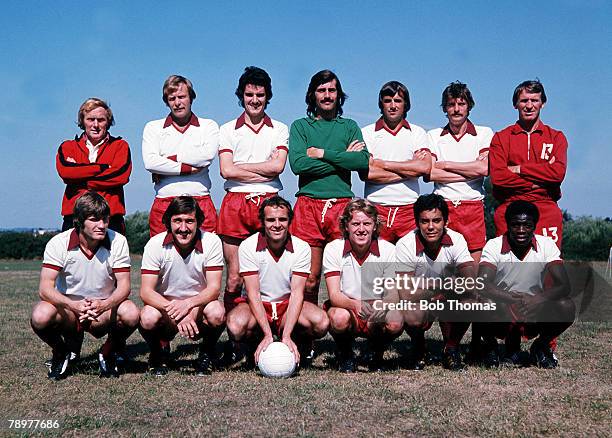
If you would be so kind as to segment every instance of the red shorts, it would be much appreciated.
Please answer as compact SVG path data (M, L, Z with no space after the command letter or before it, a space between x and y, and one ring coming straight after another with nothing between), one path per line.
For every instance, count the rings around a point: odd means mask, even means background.
M288 308L289 301L288 299L281 302L274 303L268 302L263 302L264 308L266 312L267 319L273 334L280 337L281 335L281 323Z
M255 193L233 192L227 192L222 202L219 214L219 219L217 229L217 234L243 240L250 236L261 229L261 224L259 218L259 208L262 202L267 198L277 195L277 193Z
M549 200L543 200L539 201L531 201L538 208L540 216L535 233L541 235L551 237L559 249L561 249L562 243L563 220L562 213L556 202ZM494 220L496 228L496 236L505 234L507 230L506 222L504 217L509 201L500 205L495 211Z
M449 209L449 218L447 227L463 235L467 242L468 248L470 252L479 251L483 249L486 242L486 230L484 214L484 206L482 201L479 200L475 201L461 201L456 204L451 201L446 201Z
M150 211L149 220L150 235L151 237L167 230L162 220L163 215L174 197L168 197L162 198L156 197ZM205 219L201 227L204 231L212 232L216 232L217 220L217 215L215 207L210 196L194 196L194 197L204 214Z
M354 334L356 337L360 337L369 338L370 334L368 327L368 321L359 317L354 311L347 309L343 309L349 312L354 323ZM330 300L326 300L323 304L323 310L326 312L333 307L331 304Z
M316 199L304 196L299 196L295 204L294 211L294 218L290 227L290 233L307 242L311 246L318 247L322 247L329 242L341 238L342 234L339 228L339 219L343 212L345 207L351 200L350 198L339 198L336 200Z
M269 325L273 335L281 336L281 323L288 308L289 299L283 300L285 301L274 303L262 301L264 307ZM224 303L226 312L227 313L235 308L239 304L248 302L246 297L241 296L235 298L230 301Z
M413 204L407 204L409 205L394 206L375 205L382 223L379 230L379 237L387 241L395 244L400 238L416 228Z

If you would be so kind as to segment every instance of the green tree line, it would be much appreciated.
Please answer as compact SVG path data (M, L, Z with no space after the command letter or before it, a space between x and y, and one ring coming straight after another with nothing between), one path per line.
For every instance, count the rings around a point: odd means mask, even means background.
M568 212L564 212L563 249L562 254L565 259L586 261L595 260L607 260L612 242L612 220L608 218L594 218L590 216L585 216L573 218ZM42 258L45 246L54 234L50 233L39 235L29 232L1 232L0 237L0 259L29 259ZM148 214L144 212L137 212L126 216L126 234L132 254L142 254L145 245L149 238L148 221ZM493 221L493 213L498 203L490 195L490 186L488 186L488 195L485 199L485 214L487 233L487 238L495 237L495 227Z

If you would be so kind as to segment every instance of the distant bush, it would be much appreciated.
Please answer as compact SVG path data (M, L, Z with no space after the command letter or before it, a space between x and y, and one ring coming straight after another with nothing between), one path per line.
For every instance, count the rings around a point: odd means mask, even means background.
M565 212L564 217L569 220L564 222L563 235L563 258L567 259L584 261L595 260L607 260L612 242L612 222L609 218L603 219L585 216L572 219L570 215Z
M10 231L0 233L0 258L13 259L27 259L42 258L44 254L44 250L47 243L56 233L47 233L40 235L29 232L14 232Z
M149 238L148 213L139 211L125 217L126 227L126 235L131 253L136 254L142 254L145 244L148 242Z

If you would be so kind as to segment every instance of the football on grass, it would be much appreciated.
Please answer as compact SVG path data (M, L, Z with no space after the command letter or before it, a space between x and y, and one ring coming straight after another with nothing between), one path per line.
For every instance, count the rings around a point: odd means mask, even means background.
M281 342L272 342L259 356L258 367L262 375L268 377L280 377L278 378L290 377L294 373L296 366L294 354L290 350L288 346Z

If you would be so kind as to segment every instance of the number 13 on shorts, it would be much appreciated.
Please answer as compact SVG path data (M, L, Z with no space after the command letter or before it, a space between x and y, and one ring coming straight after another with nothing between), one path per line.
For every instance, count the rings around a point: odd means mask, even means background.
M555 242L559 241L558 240L558 232L557 234L558 227L543 227L541 231L541 235L548 237L549 237Z

